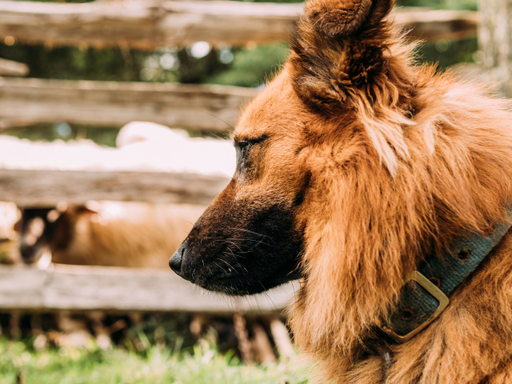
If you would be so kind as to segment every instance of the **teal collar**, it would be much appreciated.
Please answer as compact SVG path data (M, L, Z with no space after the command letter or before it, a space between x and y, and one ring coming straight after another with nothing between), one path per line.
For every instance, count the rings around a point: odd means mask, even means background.
M478 266L499 242L511 227L510 223L497 225L493 234L486 237L474 234L458 239L450 249L444 251L441 257L434 254L428 255L408 282L403 287L398 305L387 321L383 322L381 329L396 342L401 343L408 341L424 329L436 319L449 304L449 296Z

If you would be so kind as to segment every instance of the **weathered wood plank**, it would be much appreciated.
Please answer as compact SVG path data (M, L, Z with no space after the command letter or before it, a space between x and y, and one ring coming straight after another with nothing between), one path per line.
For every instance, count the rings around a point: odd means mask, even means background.
M13 121L23 120L45 122L66 121L72 123L91 124L101 126L122 126L132 121L150 121L172 127L177 127L195 130L227 131L236 123L241 109L257 93L255 89L209 85L180 85L176 84L78 81L65 81L36 79L0 78L0 130L2 120Z
M26 64L6 59L0 58L0 76L26 76L29 72L29 68Z
M89 200L140 201L152 203L184 203L208 205L222 190L228 184L228 179L222 177L177 173L155 172L100 172L78 171L24 170L0 169L0 201L8 201L13 202L20 206L33 207L55 206L60 202L66 202L72 204L82 204Z
M41 289L46 283L48 279L47 274L43 271L30 268L22 268L22 269L6 267L0 267L0 308L39 308L43 300L43 295Z
M81 4L65 4L13 1L0 1L0 38L11 36L20 41L58 45L129 46L136 48L151 49L162 46L182 46L198 41L207 41L213 44L224 43L237 45L249 42L267 43L287 40L295 22L302 13L302 4L251 3L224 1L171 1L159 2L152 0L137 0L139 1L97 2ZM440 11L397 9L397 21L408 29L412 29L411 36L426 39L431 39L475 36L477 27L477 14L473 12Z
M12 36L21 41L37 43L45 42L55 45L76 45L80 43L103 46L129 45L136 48L151 49L161 46L187 45L196 41L208 41L212 43L244 44L249 41L266 42L287 39L302 4L260 4L220 1L195 1L187 2L173 1L161 2L150 0L116 2L96 2L81 4L64 4L12 1L0 1L0 36Z
M64 309L75 311L101 310L108 311L140 311L193 312L217 314L228 314L237 311L266 315L271 314L280 314L285 307L291 303L297 284L289 284L264 294L235 299L205 291L177 276L171 271L106 267L96 267L52 265L46 271L25 267L0 267L0 309L25 311L54 310Z

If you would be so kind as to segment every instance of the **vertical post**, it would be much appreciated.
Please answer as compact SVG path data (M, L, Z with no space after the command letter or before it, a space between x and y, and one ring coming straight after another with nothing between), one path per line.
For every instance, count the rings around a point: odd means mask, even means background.
M479 47L481 54L481 60L484 70L488 73L490 80L498 85L497 89L502 96L512 98L512 0L479 0L480 15L479 36Z

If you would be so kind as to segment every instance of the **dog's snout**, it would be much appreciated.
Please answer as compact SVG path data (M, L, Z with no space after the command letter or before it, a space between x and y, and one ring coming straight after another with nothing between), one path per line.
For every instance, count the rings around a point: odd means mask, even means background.
M172 256L169 261L169 265L172 270L177 274L182 277L182 266L186 251L186 242L183 242L180 246Z

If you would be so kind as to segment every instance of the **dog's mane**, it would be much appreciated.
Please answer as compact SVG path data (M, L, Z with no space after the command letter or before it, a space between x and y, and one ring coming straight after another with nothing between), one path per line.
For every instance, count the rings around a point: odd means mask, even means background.
M290 323L297 341L305 352L312 353L330 379L344 377L353 365L349 357L361 338L369 333L373 325L386 316L396 300L404 282L428 252L446 247L456 237L472 232L489 233L495 224L507 220L506 209L512 200L512 124L507 102L486 96L484 88L457 82L452 75L439 73L431 66L415 67L411 64L412 46L405 44L403 36L387 15L394 1L374 1L369 9L361 11L367 17L340 31L331 20L322 19L321 1L313 0L306 7L306 17L300 23L292 44L292 53L286 65L296 93L308 109L322 117L320 122L305 140L317 140L331 156L320 161L311 160L312 178L307 198L311 210L305 234L307 244L303 265L306 277L297 301L291 313ZM357 1L340 1L330 3L354 3L357 10Z

